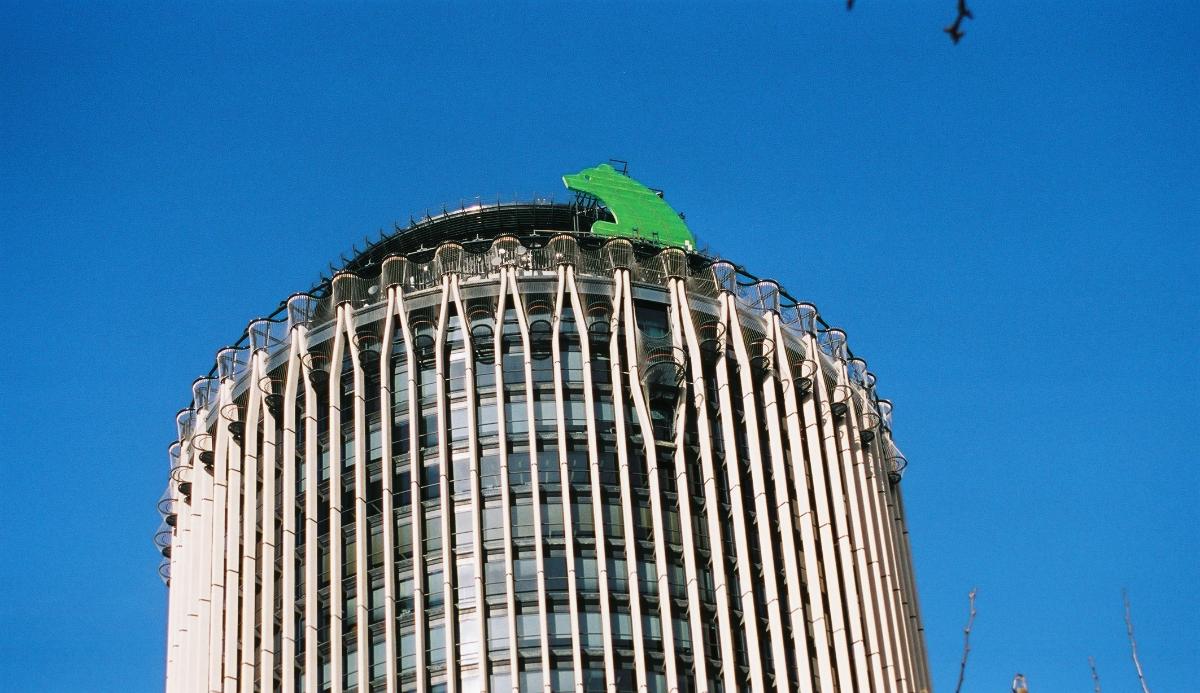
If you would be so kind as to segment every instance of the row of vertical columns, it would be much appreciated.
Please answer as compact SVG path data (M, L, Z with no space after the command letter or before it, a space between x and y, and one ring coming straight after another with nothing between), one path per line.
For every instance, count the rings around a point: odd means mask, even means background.
M567 265L565 269L565 278L573 313L580 336L580 344L583 380L590 486L597 557L602 637L604 644L613 643L612 624L612 611L609 590L607 530L604 513L604 501L598 452L599 444L596 428L597 413L592 365L592 343L586 325L584 308L580 299L573 266ZM604 665L606 685L609 693L616 693L614 652L612 647L606 646L604 650ZM580 686L577 675L577 691Z
M637 569L636 537L628 444L630 439L627 429L624 392L625 380L619 337L622 327L623 304L627 284L620 275L625 270L617 270L613 310L610 323L610 339L609 348L621 502L628 590L632 628L632 640L635 663L635 678L638 691L645 691L647 687L646 657L643 630L642 607ZM635 329L634 325L627 325L625 329Z
M767 317L768 336L766 343L772 345L772 353L768 356L776 361L766 365L762 389L763 413L768 441L775 506L770 509L779 527L780 542L779 553L782 563L782 573L788 608L787 616L792 635L791 650L797 669L796 687L813 680L810 660L808 630L803 607L804 597L801 590L800 551L796 544L791 495L787 482L786 458L783 447L780 407L777 401L778 375L781 371L779 360L786 360L783 338L776 332L778 316L770 313ZM781 666L777 665L777 685L780 681L779 670ZM769 571L764 564L764 573Z
M577 693L583 693L584 688L579 623L579 600L576 581L576 555L572 507L573 487L568 461L568 443L565 417L563 371L563 358L561 342L562 317L569 300L566 296L568 266L560 265L557 270L558 277L554 307L554 317L552 321L551 350L555 404L560 492L560 501L563 513L567 584L570 619L574 688ZM578 315L572 310L576 327L580 324Z
M703 619L703 609L699 590L700 582L697 560L696 534L690 481L686 456L686 420L691 414L688 410L691 403L686 396L679 396L675 406L674 456L677 495L681 522L682 544L687 602L687 624L692 644L692 654L697 691L706 692L709 686L708 659L706 655ZM678 278L669 278L668 283L671 329L671 346L675 354L684 353L683 307L681 301L683 282ZM687 393L686 372L683 364L678 364L682 370L678 385L681 393Z
M607 687L616 691L607 517L600 466L592 351L608 348L635 681L639 691L651 688L651 676L664 676L670 692L680 685L676 621L691 639L697 690L708 690L711 658L718 661L723 690L794 690L816 681L822 689L908 693L929 683L899 488L888 481L882 434L873 448L861 445L860 405L850 397L848 414L834 416L835 390L852 387L841 364L835 386L826 384L815 339L787 334L774 312L761 315L772 353L751 353L742 327L759 320L726 291L714 303L721 330L715 355L704 354L683 280L667 279L671 346L692 363L675 412L672 452L682 534L682 571L689 608L675 607L671 588L675 558L666 534L668 512L649 399L640 382L645 371L631 271L615 269L607 345L590 340L572 265L557 268L551 336L557 460L540 456L530 321L515 267L500 267L493 350L498 419L505 419L504 316L511 307L520 335L528 447L542 689L550 692L555 670L551 655L542 492L546 473L557 467L563 518L574 689L585 690L573 496L565 393L562 315L571 310L579 332L589 470ZM361 320L350 304L336 308L325 402L298 366L308 348L305 328L293 329L281 412L267 405L258 383L269 375L266 352L252 354L242 437L227 431L235 383L225 380L198 420L218 422L211 434L214 473L193 473L192 502L181 506L173 543L168 662L172 691L275 691L275 661L282 661L281 690L296 690L298 657L305 693L321 691L322 647L326 642L332 691L349 684L366 693L373 679L369 517L368 368L378 364L382 447L383 638L387 693L399 691L391 348L382 348L379 361L365 362L354 338ZM428 585L425 555L421 410L415 349L407 360L417 691L429 690L428 627L444 627L446 691L459 692L463 642L456 600L457 562L472 562L479 644L479 687L491 690L475 354L465 356L472 557L459 556L455 538L453 455L449 436L452 393L447 385L451 315L457 315L466 349L472 340L456 274L442 277L433 350L443 581ZM509 448L514 432L506 421L498 428L510 668L515 692L520 674ZM653 670L647 652L638 531L648 529L653 547L664 663ZM321 490L317 406L328 406L328 548L318 543ZM356 677L346 678L344 565L355 569ZM382 343L390 346L397 331L413 344L403 293L389 288ZM711 562L717 639L708 642L700 588L705 561ZM644 454L651 528L639 527L633 470ZM303 633L296 632L297 536L304 523ZM817 364L811 394L786 352L790 342ZM318 570L323 549L330 559L329 614L321 624ZM343 506L343 454L353 449L353 508ZM344 556L343 513L354 512L354 556ZM427 617L430 594L439 590L445 610L436 625ZM304 513L296 508L297 460L305 468ZM694 462L685 454L687 425L694 425L699 444ZM193 469L200 469L198 448L186 441L181 448ZM749 367L753 357L771 360L761 377ZM702 526L710 537L707 556L695 542ZM353 385L353 407L342 407L341 388ZM720 516L722 487L729 493L730 515ZM277 639L274 611L278 600L285 610ZM276 508L276 474L281 474L283 511ZM715 455L712 436L719 434L723 460ZM706 382L704 364L711 361L712 387ZM702 504L691 496L692 485L703 492ZM343 375L343 355L354 365ZM761 567L751 560L757 545Z
M668 692L678 690L677 660L675 650L674 625L672 616L665 532L665 518L662 507L663 494L660 483L655 435L641 383L641 367L636 340L638 333L629 270L619 269L616 275L622 289L618 294L623 298L618 307L625 321L624 339L628 366L628 386L636 416L642 435L653 525L652 532L655 557L659 616L661 624L664 661ZM630 565L636 575L636 561ZM633 542L635 536L631 535L627 540Z

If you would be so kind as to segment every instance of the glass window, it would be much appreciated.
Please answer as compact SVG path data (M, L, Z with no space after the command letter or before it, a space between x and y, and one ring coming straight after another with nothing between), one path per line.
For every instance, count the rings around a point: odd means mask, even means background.
M445 593L444 575L440 565L430 569L426 583L427 601L429 607L434 608L444 605Z
M504 522L502 508L499 501L490 501L484 506L482 515L483 527L483 537L484 541L489 541L502 540L504 536L503 530L504 526Z
M414 672L416 665L416 639L414 631L401 632L399 640L400 654L399 652L400 665L403 672L407 673Z
M353 645L348 645L344 657L344 682L344 686L349 687L357 684L357 648Z
M393 436L392 451L393 455L402 455L409 452L410 442L409 434L410 430L410 425L409 418L407 413L401 413L396 415L393 426Z
M509 643L509 626L507 614L502 611L489 615L487 624L488 634L488 648L490 653L506 653Z
M484 437L498 435L499 431L498 420L498 412L496 404L496 399L492 397L480 399L478 407L478 419L477 423L479 436Z
M581 537L592 538L594 534L594 517L593 506L590 498L579 498L572 505L572 517L575 534Z
M448 384L451 394L464 391L465 387L466 361L459 359L453 359L449 362L448 373Z
M569 646L571 643L571 635L570 614L565 611L556 611L548 614L549 630L548 634L549 640L551 646Z
M472 514L468 505L465 509L458 509L455 514L455 525L454 529L455 535L455 539L454 543L456 551L462 552L471 550L473 541Z
M424 551L429 552L441 551L441 523L440 512L435 510L427 513L423 528L424 535L423 537Z
M614 640L623 643L628 643L632 641L632 621L629 613L615 612L612 615L612 631Z
M654 613L648 613L643 615L643 636L652 641L660 641L662 637L661 621L658 615Z
M386 663L386 642L382 634L372 636L370 672L371 679L377 679L386 675L387 671Z
M608 572L611 588L625 594L628 590L627 579L628 581L628 574L625 560L621 558L608 558Z
M371 423L368 435L368 448L369 452L368 459L373 461L381 459L382 455L382 432L379 422L377 421Z
M569 693L574 691L574 674L573 669L563 667L559 664L551 673L551 684L553 693Z
M421 418L420 443L422 447L429 448L436 448L438 443L439 429L436 412L424 414Z
M552 397L548 396L546 398L535 401L535 419L539 431L553 431L557 430L557 408L555 402Z
M624 534L624 529L622 519L622 510L618 499L607 499L604 507L606 524L605 530L608 537L618 539L623 538Z
M542 530L544 539L564 537L565 529L563 517L563 509L560 498L556 496L550 496L542 505Z
M456 566L457 576L456 590L458 597L458 607L468 606L475 601L475 568L474 563L469 560L464 560L460 559Z
M505 403L505 416L508 427L508 433L511 435L523 435L528 433L528 414L524 397L514 397Z
M488 560L485 564L485 590L488 595L505 595L507 591L507 577L505 560L502 551L489 552Z
M455 407L450 410L451 441L464 441L468 439L469 435L468 417L467 410L461 407Z
M579 558L577 558L577 577L579 589L583 591L597 591L599 588L598 569L598 565L594 551L588 550L583 550Z
M444 625L438 625L429 628L429 638L428 655L430 663L434 665L444 664L446 655L445 629Z
M520 684L519 689L521 693L541 693L543 689L542 684L542 672L539 670L526 670L521 672L519 678Z
M589 610L581 613L579 617L579 624L581 641L582 647L595 648L603 648L602 615L599 611L593 610Z
M528 592L537 592L538 579L535 558L531 555L529 556L516 559L514 566L514 576L515 590L517 593Z
M414 583L411 576L405 576L397 582L397 615L402 616L411 615L414 607Z
M534 534L533 515L533 510L529 498L519 498L511 510L511 520L513 535L516 538L532 538Z
M500 464L500 457L496 454L484 454L480 460L480 480L481 490L486 493L490 490L499 489L501 485Z
M472 612L459 617L458 625L459 629L459 654L463 661L469 662L476 661L479 656L479 627L476 613Z
M524 613L519 615L517 621L517 626L518 646L523 647L539 646L540 642L540 628L538 614L536 613Z
M530 459L528 453L510 453L507 460L508 466L509 483L513 486L525 485L531 483Z
M453 472L452 483L452 487L454 494L459 495L469 494L471 490L471 483L470 460L461 454L454 459L452 466Z
M396 519L396 546L397 558L411 558L413 549L413 539L412 526L409 517L401 517Z
M650 561L641 560L637 563L639 582L639 588L642 590L643 594L652 596L658 593L657 575L656 566Z

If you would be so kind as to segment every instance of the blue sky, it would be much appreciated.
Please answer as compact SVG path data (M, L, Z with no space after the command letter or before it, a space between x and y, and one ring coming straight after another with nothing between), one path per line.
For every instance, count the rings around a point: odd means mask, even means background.
M953 1L843 3L831 0L779 4L459 5L423 10L374 4L141 5L122 3L0 5L0 255L7 326L0 359L0 690L153 692L162 688L165 599L151 542L175 411L186 403L189 384L252 318L267 313L368 233L464 198L562 193L559 176L613 157L630 160L633 175L660 189L710 247L816 303L827 321L844 328L896 405L896 439L911 462L904 484L932 669L940 691L954 690L969 588L980 588L965 691L1006 690L1014 672L1024 672L1036 693L1090 689L1087 657L1095 656L1106 691L1136 688L1121 616L1120 589L1130 589L1143 665L1155 693L1200 691L1200 558L1196 429L1200 227L1200 16L1183 2L971 2L977 18L957 48L938 31L953 15Z

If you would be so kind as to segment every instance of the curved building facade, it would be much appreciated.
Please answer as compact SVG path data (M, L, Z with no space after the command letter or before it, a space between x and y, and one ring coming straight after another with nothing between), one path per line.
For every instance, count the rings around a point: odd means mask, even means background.
M532 203L473 207L415 223L359 253L313 291L290 297L272 317L251 321L237 345L219 351L213 372L193 383L191 404L179 414L159 540L169 592L166 689L172 691L382 692L805 691L917 692L931 687L899 485L905 462L892 441L889 402L876 396L874 377L812 306L730 264L643 234L619 238L611 207L581 191L572 204Z

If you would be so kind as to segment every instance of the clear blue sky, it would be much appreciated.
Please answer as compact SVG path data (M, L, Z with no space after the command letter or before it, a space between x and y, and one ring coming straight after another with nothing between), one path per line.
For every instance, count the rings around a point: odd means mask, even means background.
M844 327L896 405L896 438L912 463L904 483L932 668L940 691L954 690L968 589L979 585L979 609L965 691L1006 691L1014 672L1025 672L1035 693L1091 690L1086 657L1095 655L1106 691L1136 688L1122 623L1120 589L1130 589L1143 663L1154 693L1200 691L1197 408L1200 229L1200 16L1188 2L970 2L977 16L956 48L939 31L953 15L953 0L908 2L805 0L776 5L460 5L426 12L363 4L339 9L302 3L171 7L95 3L0 5L0 269L6 282L0 384L0 691L155 691L161 688L166 592L155 573L155 502L163 487L174 412L186 403L189 384L253 317L269 312L368 232L465 197L561 192L560 175L616 156L682 211L703 242L818 305L829 322Z

